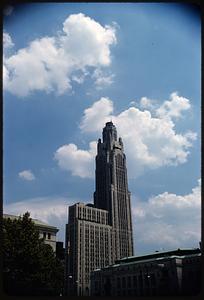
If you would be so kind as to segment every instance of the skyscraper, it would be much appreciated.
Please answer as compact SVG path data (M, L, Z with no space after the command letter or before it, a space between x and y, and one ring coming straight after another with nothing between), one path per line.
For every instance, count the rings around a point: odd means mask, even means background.
M98 208L104 209L109 212L109 224L112 226L113 232L114 255L113 259L120 259L120 258L133 255L132 221L131 218L130 193L128 190L127 171L126 166L126 158L123 149L123 143L121 138L117 139L117 132L115 127L112 122L108 122L103 130L103 143L99 138L98 143L96 161L96 190L94 194L94 206Z
M103 130L103 141L98 140L96 162L96 189L94 193L94 204L86 204L78 203L69 207L69 220L66 226L66 257L65 292L70 295L90 295L90 273L95 269L109 265L115 262L115 260L133 255L133 244L130 195L128 188L126 162L126 158L123 149L122 138L117 139L117 131L112 122L107 122Z

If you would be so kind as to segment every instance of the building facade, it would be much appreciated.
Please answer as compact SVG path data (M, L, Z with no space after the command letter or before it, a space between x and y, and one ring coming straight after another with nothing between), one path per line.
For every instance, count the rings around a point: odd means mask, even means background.
M81 202L69 207L69 222L66 227L67 243L67 258L65 263L66 269L66 284L69 295L90 295L90 273L95 269L113 263L111 254L112 248L112 228L108 224L108 212L105 210L95 208L89 205L82 204Z
M191 295L195 295L199 293L201 289L201 254L200 249L179 249L174 251L163 252L137 257L131 257L119 260L114 265L96 270L91 273L91 296L162 296Z
M39 237L44 239L44 242L52 247L54 252L56 252L56 235L59 230L57 227L53 226L52 226L37 219L32 219L32 220L34 223L36 228L38 229L39 233ZM4 214L3 217L5 218L16 219L20 217L18 216L8 214Z
M115 127L112 122L107 122L103 130L103 141L98 140L95 172L96 178L96 188L94 194L94 204L89 204L77 203L69 207L69 219L66 227L65 256L65 294L72 295L90 295L90 275L93 270L112 264L115 260L133 255L133 239L131 213L130 193L128 187L126 159L121 138L117 139L117 132Z
M96 162L96 190L94 194L94 206L98 208L104 209L109 212L109 223L112 227L113 233L114 260L133 255L133 246L132 223L131 215L130 194L128 187L126 161L126 157L124 153L122 138L117 139L117 132L115 127L112 122L107 122L103 130L103 140L101 143L101 139L98 140Z

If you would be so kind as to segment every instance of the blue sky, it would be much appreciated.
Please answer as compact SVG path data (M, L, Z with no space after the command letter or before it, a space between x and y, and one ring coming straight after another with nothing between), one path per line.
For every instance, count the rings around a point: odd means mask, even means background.
M43 3L18 5L6 9L4 19L4 75L3 80L4 90L3 119L4 148L4 211L8 213L21 214L29 210L32 216L48 222L61 228L57 239L64 240L64 224L66 220L66 206L77 202L92 202L94 189L94 162L96 142L106 121L112 119L123 139L127 159L129 186L132 196L132 208L134 231L135 254L139 255L161 249L167 250L179 247L197 247L200 240L200 142L201 69L200 18L196 10L186 4L132 3Z

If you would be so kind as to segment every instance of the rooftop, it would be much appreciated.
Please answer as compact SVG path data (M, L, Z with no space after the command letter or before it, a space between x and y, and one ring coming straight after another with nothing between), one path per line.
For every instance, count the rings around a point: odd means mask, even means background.
M100 211L104 213L108 214L108 211L107 210L98 208L93 205L95 204L90 203L86 203L78 202L68 207L80 206L87 207L93 210Z
M53 226L41 221L42 220L34 219L32 217L32 220L35 224L36 226L49 228L50 229L56 230L58 231L57 227ZM3 214L3 217L6 218L10 218L12 220L16 219L20 217L21 217L23 216L19 216L8 214Z
M111 122L113 121L108 121L110 122L106 122L106 126L113 126L115 125Z
M179 248L175 250L166 251L162 251L144 255L140 256L137 256L125 257L121 259L116 261L115 263L126 263L134 261L140 261L146 259L154 259L173 256L183 256L188 255L197 254L201 252L199 248L187 248L181 249Z
M189 256L201 255L201 252L199 248L190 249L192 248L188 249L177 249L175 250L158 252L141 256L136 256L126 257L115 261L115 264L106 266L104 268L95 270L93 271L99 271L103 269L115 268L121 266L131 265L133 264L149 262L153 260L158 263L159 263L160 260L172 258L185 258L186 256L190 257Z

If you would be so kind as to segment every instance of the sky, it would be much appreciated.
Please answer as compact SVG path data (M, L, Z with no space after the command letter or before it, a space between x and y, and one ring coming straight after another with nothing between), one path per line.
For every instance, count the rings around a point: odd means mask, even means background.
M127 160L128 180L131 198L135 256L160 251L181 248L197 248L201 239L201 176L200 172L201 84L201 34L199 10L187 4L143 3L31 3L5 7L4 11L3 30L3 203L4 213L22 214L29 210L32 218L37 218L59 228L58 239L64 241L68 206L78 202L93 202L96 144L101 135L106 122L112 120L123 140Z

